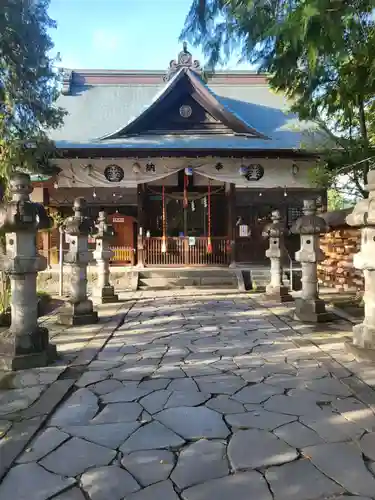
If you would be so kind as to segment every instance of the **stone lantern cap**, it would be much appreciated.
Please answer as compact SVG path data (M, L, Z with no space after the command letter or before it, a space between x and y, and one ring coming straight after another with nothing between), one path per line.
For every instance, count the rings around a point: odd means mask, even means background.
M316 214L316 200L304 200L303 207L303 215L296 220L291 228L291 234L312 235L329 232L329 227L324 219Z
M107 223L107 215L105 211L100 211L98 216L97 223L95 224L97 231L97 232L94 236L95 239L101 239L109 241L113 240L116 235L115 231L112 225Z
M86 215L87 209L87 205L86 201L83 197L79 197L74 200L73 209L75 215L66 218L62 225L64 232L72 236L87 235L91 235L96 233L95 225L92 219Z
M47 229L52 227L53 221L48 215L46 210L43 205L30 201L30 194L33 190L30 175L22 172L16 172L10 176L10 190L12 197L11 201L0 206L0 229L6 232L27 231L36 231L39 229Z
M375 226L375 170L368 172L368 184L366 185L366 189L369 193L369 198L360 200L355 206L353 210L346 218L346 222L351 226L357 227L366 226Z
M274 210L271 214L271 220L273 221L265 226L262 232L262 236L265 238L279 238L284 235L288 233L288 231L283 222L279 210Z

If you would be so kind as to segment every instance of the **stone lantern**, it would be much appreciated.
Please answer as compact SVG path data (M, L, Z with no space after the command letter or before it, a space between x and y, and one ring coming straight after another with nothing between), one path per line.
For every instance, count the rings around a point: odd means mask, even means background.
M326 258L320 247L320 233L327 232L328 227L324 219L316 215L316 204L315 200L304 200L303 209L304 215L297 219L291 229L291 233L300 235L301 248L295 255L296 260L301 263L302 271L302 289L301 296L295 299L295 318L302 321L316 323L330 320L332 318L330 314L326 312L325 303L318 295L317 264Z
M5 253L0 256L0 269L10 278L11 294L11 329L0 337L0 369L11 370L18 370L45 366L56 358L56 347L49 343L48 329L38 326L37 272L47 268L47 259L37 253L36 239L38 229L49 229L52 225L52 221L48 216L43 206L30 200L30 194L33 190L29 174L15 172L10 179L10 189L12 200L0 207L0 228L5 234Z
M65 264L69 270L70 286L70 297L66 309L60 313L60 323L70 325L79 325L92 324L98 322L98 316L97 312L93 310L93 302L87 298L87 267L90 260L90 253L88 249L88 237L96 232L94 223L91 218L85 216L86 208L86 202L83 197L75 198L73 207L74 215L65 219L62 228L65 233L69 238L69 249L64 259Z
M113 255L113 252L110 248L110 242L115 238L115 232L113 226L107 223L107 217L105 211L100 211L96 224L97 232L94 237L96 241L96 249L93 255L97 263L97 277L98 281L93 293L93 297L100 303L109 303L118 301L118 296L114 292L114 287L110 285L109 278L110 274L109 269L109 263L110 259Z
M364 301L364 321L360 324L353 326L353 345L362 348L375 349L375 171L368 172L368 182L366 189L369 193L369 198L358 201L351 214L347 215L346 222L351 226L361 227L361 247L360 252L354 255L353 261L354 267L363 271L365 284Z
M274 210L271 215L272 223L267 225L263 232L263 236L269 239L269 248L266 252L266 257L270 259L271 265L270 267L271 277L270 283L266 286L266 295L270 298L282 302L286 302L294 300L288 292L288 288L284 286L282 281L283 269L282 263L287 257L284 241L286 230L285 226L282 221L279 210Z

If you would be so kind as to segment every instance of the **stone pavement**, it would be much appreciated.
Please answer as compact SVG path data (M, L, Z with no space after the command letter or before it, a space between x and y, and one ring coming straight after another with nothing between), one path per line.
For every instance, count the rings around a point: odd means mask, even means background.
M17 374L12 381L16 389L0 392L0 465L11 462L6 449L33 419L39 418L38 434L29 442L35 431L24 437L25 450L12 451L14 463L0 485L0 500L212 500L262 500L375 499L375 391L375 367L369 363L358 363L344 350L343 343L352 326L344 320L320 327L307 327L290 320L290 306L279 307L262 301L261 296L227 293L180 291L148 294L136 292L131 300L106 311L107 321L85 330L86 337L73 352L71 348L59 366ZM56 335L60 347L85 335L82 331L69 329ZM57 397L59 383L64 385Z

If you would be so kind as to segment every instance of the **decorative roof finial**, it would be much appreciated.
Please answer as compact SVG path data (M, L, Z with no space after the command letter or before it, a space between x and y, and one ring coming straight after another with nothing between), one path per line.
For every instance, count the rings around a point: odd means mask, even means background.
M202 69L198 60L193 60L192 54L188 50L188 46L186 41L184 41L182 51L178 55L177 62L176 60L172 60L169 65L168 71L164 78L164 81L168 81L182 68L190 69L198 74L202 74Z

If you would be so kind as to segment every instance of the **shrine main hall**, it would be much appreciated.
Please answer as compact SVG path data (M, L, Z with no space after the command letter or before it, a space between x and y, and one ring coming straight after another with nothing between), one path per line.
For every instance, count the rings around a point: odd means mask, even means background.
M310 172L316 162L316 153L303 148L310 134L309 127L288 111L288 104L284 96L270 91L266 76L246 71L218 71L207 77L184 43L183 49L166 71L94 70L64 70L61 95L56 103L67 111L63 127L51 132L57 151L55 162L61 172L55 177L35 184L35 196L42 192L50 208L65 216L71 213L74 198L81 195L86 199L91 217L96 217L101 209L105 210L117 233L113 246L115 252L113 263L143 267L225 266L263 262L267 243L261 235L273 209L279 209L288 228L300 214L304 198L314 198L324 210L326 203L326 191L311 187ZM287 242L288 251L291 256L298 248L298 238L288 237ZM58 246L56 235L49 235L47 244L49 251Z

